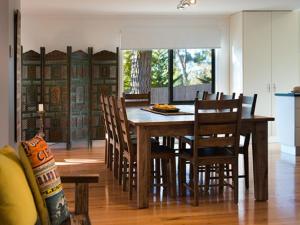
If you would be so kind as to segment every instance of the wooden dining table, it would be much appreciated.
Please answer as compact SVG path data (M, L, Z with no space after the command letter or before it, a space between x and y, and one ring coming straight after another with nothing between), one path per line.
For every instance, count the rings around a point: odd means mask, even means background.
M194 127L194 115L163 115L143 110L139 107L127 107L126 109L128 118L130 125L136 128L137 134L137 208L149 208L150 166L150 151L151 149L150 138L160 136L180 136L193 135ZM268 121L274 121L275 118L255 115L243 115L241 125L241 133L252 133L253 176L254 178L254 194L257 201L268 201ZM194 105L177 105L181 112L185 112L194 113Z

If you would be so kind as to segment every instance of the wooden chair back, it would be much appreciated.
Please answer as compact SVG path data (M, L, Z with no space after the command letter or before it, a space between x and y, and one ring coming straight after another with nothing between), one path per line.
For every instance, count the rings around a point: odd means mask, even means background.
M227 95L222 92L221 91L220 98L218 99L223 100L228 100L235 99L235 93L232 93L232 95Z
M198 154L198 149L209 148L234 148L234 155L238 156L239 149L240 127L241 116L242 98L232 100L211 100L203 101L196 99L195 102L195 115L194 136L195 138L193 151L193 157L197 158Z
M136 94L129 94L123 93L123 96L125 100L126 106L145 106L150 105L151 101L151 94L149 91L148 93Z
M115 138L115 132L113 122L113 118L111 112L109 101L109 96L105 96L103 97L104 107L104 111L106 119L107 126L108 132L110 138Z
M252 96L244 96L243 94L239 95L242 97L242 115L254 115L255 113L256 104L257 98L257 94L255 94Z
M207 93L206 91L203 91L201 98L199 95L200 95L200 91L197 91L196 94L195 98L196 98L200 99L205 100L205 97Z
M245 96L242 94L240 94L240 96L242 99L242 116L253 116L255 113L256 104L257 98L257 94L255 94L252 96ZM250 134L248 133L244 133L241 135L245 136L244 145L244 147L248 148L250 140Z
M116 106L115 104L117 115L117 120L119 124L120 140L121 143L124 151L126 151L131 155L135 154L134 153L132 147L132 145L130 135L129 125L127 117L126 109L125 104L125 99L123 98L121 98L116 101Z
M219 92L213 93L209 93L206 91L204 91L202 100L219 100Z
M109 128L108 130L107 124L107 120L106 116L107 116L105 112L104 100L104 96L105 96L102 92L100 95L100 108L102 115L104 123L105 131L108 135L108 133L109 131L108 132ZM106 136L105 138L107 138Z
M112 127L114 131L114 135L115 135L114 139L118 145L119 143L120 145L120 134L118 126L118 122L116 108L116 104L115 100L116 101L114 96L109 96L111 97L108 97L110 113L111 113L111 117Z

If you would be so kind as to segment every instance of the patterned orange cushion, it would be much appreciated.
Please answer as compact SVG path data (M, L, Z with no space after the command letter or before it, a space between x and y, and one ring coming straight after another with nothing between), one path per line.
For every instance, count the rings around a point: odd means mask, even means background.
M69 218L70 216L62 187L61 181L55 163L54 157L52 153L47 144L43 138L37 135L30 140L22 143L27 156L31 164L40 191L42 195L46 202L50 219L52 225L59 225Z

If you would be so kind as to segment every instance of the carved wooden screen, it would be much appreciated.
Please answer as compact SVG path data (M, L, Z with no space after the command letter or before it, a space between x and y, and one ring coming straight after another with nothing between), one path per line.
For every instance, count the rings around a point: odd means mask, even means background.
M92 60L92 68L91 91L91 140L97 140L104 139L104 135L105 131L104 128L103 115L101 114L99 102L101 91L109 95L113 95L117 96L118 90L118 71L117 67L118 55L115 53L107 51L102 51L93 55Z
M45 135L47 141L52 142L64 142L69 143L69 101L69 92L68 59L67 54L63 52L55 50L45 55L45 60L43 82L43 95L45 114L45 119L44 123Z
M21 103L21 116L22 120L21 125L21 140L27 140L33 137L38 132L39 128L39 118L37 114L37 107L39 102L41 102L41 55L34 51L28 51L22 55L22 72Z
M70 87L71 95L71 113L70 117L71 123L71 135L70 133L71 143L72 147L88 147L89 141L89 93L90 71L90 58L88 54L82 51L78 51L71 53L71 49L69 48L67 53L71 54L71 83Z
M93 140L99 140L104 139L104 125L102 116L100 110L99 101L100 93L103 92L107 94L117 96L118 90L118 54L107 51L102 51L94 54L91 47L88 54L82 51L77 51L72 53L72 48L68 46L67 53L55 50L45 55L45 48L41 48L41 53L30 51L22 54L22 122L21 126L22 136L22 140L30 139L38 132L40 125L40 121L37 112L37 107L39 103L43 103L45 112L44 127L45 139L49 142L66 142L69 149L72 143L75 148L78 142L81 148L83 142L85 147Z

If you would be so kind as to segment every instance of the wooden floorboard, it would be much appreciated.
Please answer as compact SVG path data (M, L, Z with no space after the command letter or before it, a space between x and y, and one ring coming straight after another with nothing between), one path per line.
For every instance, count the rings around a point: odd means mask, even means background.
M232 200L233 194L230 189L225 189L224 194L219 194L216 189L200 195L199 207L194 207L190 205L190 197L173 200L165 196L159 195L151 197L150 205L150 209L137 210L135 200L129 202L127 192L123 192L115 179L113 179L112 172L106 169L104 162L104 151L103 147L94 147L92 150L80 149L70 151L61 149L57 149L53 150L57 162L61 173L100 173L100 183L91 185L90 190L90 217L93 225L134 225L138 224L145 225L181 225L216 224L220 225L247 224L268 224L273 225L290 224L300 224L300 158L294 160L294 156L280 155L279 146L272 143L269 147L270 152L269 157L269 202L258 202L254 201L252 167L250 169L250 189L246 192L243 180L240 178L239 199L239 204L235 205ZM68 184L64 186L70 209L74 209L74 187Z

